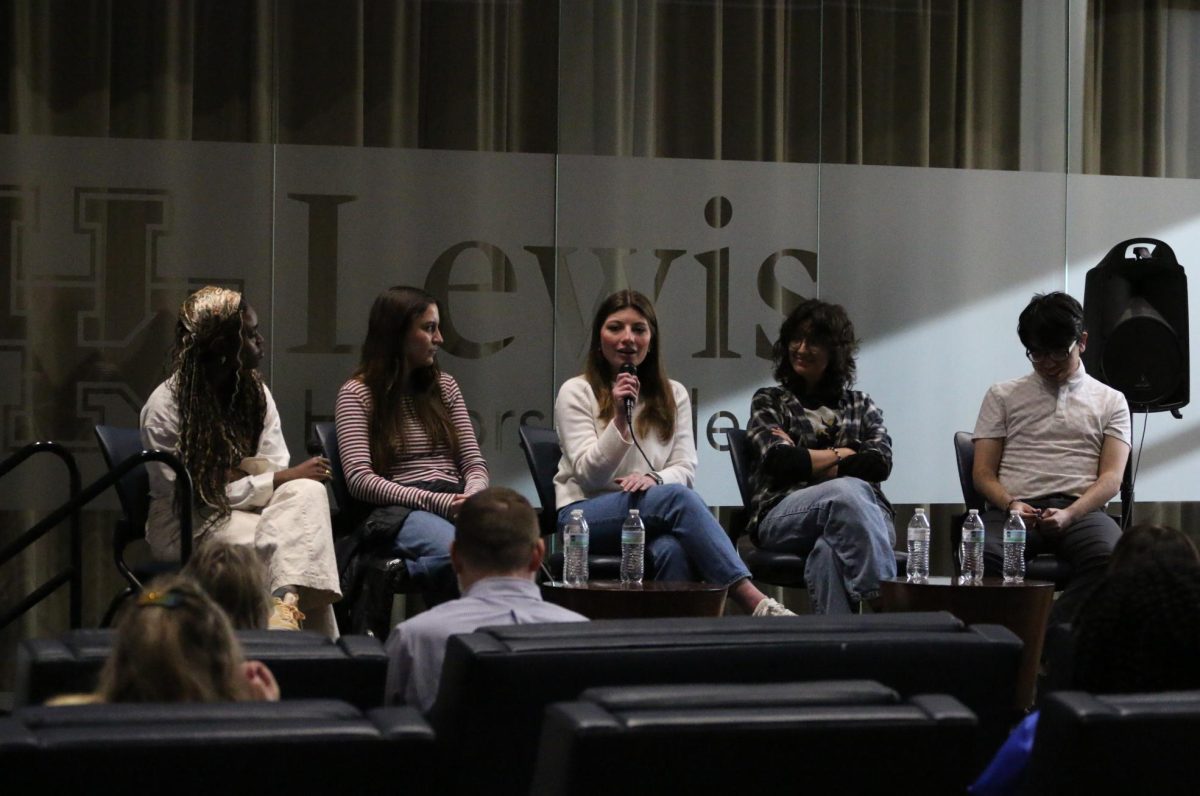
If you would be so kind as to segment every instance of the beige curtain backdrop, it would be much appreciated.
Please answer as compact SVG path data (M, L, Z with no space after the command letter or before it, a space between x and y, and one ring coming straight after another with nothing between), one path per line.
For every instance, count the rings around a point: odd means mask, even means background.
M1085 64L1084 131L1083 135L1084 171L1088 173L1141 176L1200 178L1200 0L1089 0Z

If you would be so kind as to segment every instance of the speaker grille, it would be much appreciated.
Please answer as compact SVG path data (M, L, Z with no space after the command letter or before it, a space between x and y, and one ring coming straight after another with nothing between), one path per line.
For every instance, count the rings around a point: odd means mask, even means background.
M1129 317L1114 327L1109 336L1103 352L1102 363L1105 381L1114 388L1122 392L1131 403L1152 405L1165 401L1176 391L1186 370L1182 349L1175 333L1164 322L1153 317Z

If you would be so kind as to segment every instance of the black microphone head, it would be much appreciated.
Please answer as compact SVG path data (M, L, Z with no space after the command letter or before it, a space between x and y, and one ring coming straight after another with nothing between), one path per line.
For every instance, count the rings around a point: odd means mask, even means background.
M619 373L626 373L631 374L637 376L637 367L629 362L624 362L619 369Z

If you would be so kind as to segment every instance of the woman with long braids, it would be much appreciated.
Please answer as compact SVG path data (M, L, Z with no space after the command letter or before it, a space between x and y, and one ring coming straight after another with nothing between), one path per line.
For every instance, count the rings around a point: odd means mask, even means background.
M354 498L375 507L363 523L367 552L375 554L364 581L366 593L356 596L355 630L371 629L381 638L387 634L392 594L412 584L423 590L428 601L441 601L458 594L448 552L454 533L453 521L466 498L488 487L489 475L458 383L439 368L436 356L442 341L438 302L429 294L416 288L397 285L382 292L372 306L358 368L338 391L335 413L339 449L348 490Z
M692 436L690 402L686 388L667 378L661 359L657 319L651 300L634 290L621 290L605 298L595 315L583 374L565 381L555 402L555 422L563 454L555 482L559 522L566 522L572 510L582 509L590 528L591 548L601 553L618 551L621 527L631 508L638 508L647 530L647 559L654 580L701 580L728 587L731 599L753 615L791 615L785 607L757 590L728 536L693 489L697 456ZM632 420L625 412L626 400L634 404Z
M207 285L188 297L180 308L170 377L153 391L141 413L141 435L145 448L169 451L180 458L193 479L196 514L194 521L196 542L214 539L253 546L268 566L269 584L274 598L271 628L299 629L300 623L336 639L338 633L331 605L341 597L325 482L331 476L328 461L316 456L292 468L275 402L258 371L263 345L256 312L236 291ZM177 558L180 530L174 498L174 471L162 464L148 463L151 497L146 537L157 559Z

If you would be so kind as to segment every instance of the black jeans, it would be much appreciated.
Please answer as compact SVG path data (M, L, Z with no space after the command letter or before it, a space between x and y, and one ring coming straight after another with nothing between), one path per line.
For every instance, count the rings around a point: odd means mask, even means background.
M1108 560L1122 532L1115 520L1099 508L1078 519L1061 534L1047 535L1032 527L1027 528L1025 554L1026 560L1043 553L1051 553L1070 564L1073 570L1071 579L1063 593L1054 604L1047 624L1072 622L1083 603L1105 576ZM1002 530L1008 514L1001 509L988 509L980 515L985 524L985 574L1001 576L1003 563ZM1066 495L1022 501L1035 508L1066 508L1076 499Z

